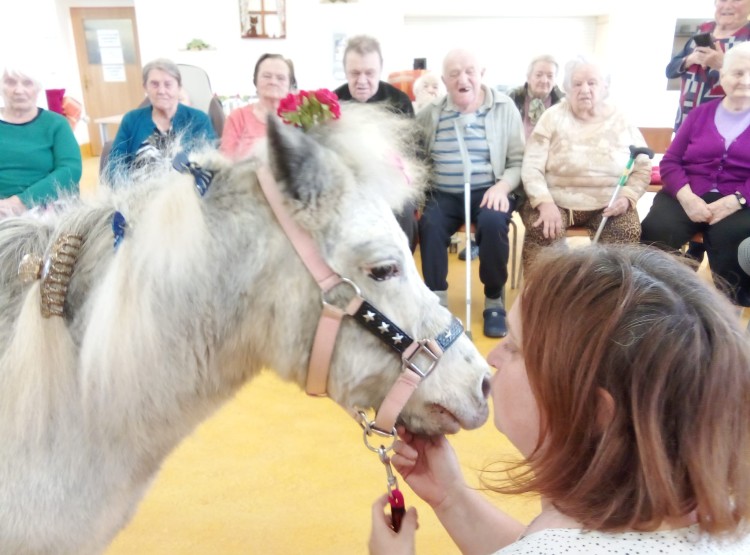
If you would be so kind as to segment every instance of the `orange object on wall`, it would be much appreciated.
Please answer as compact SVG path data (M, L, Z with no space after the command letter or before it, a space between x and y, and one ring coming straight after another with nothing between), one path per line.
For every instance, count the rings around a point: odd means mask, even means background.
M82 110L83 108L81 103L75 99L65 95L62 100L62 106L63 114L74 130L82 115Z
M418 77L427 72L427 70L421 69L416 70L412 69L413 70L404 70L390 73L388 77L388 83L406 93L413 102L415 98L413 92L413 85Z

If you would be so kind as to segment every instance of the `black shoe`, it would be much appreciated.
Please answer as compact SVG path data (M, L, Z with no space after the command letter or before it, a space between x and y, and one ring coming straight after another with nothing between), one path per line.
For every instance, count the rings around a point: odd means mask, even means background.
M485 337L498 338L505 337L507 334L506 319L506 311L502 308L491 308L483 310L484 325L483 330Z
M473 240L471 243L471 260L476 259L479 255L479 249L477 244ZM466 249L465 247L458 255L459 260L466 261Z

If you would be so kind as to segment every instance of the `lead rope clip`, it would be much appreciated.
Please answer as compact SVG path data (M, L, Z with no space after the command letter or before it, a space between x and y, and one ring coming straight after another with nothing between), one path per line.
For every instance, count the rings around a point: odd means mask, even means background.
M381 445L377 452L379 457L385 468L387 477L387 486L388 500L391 511L391 526L395 532L399 532L405 512L405 504L403 495L398 488L398 482L396 477L393 472L391 464L385 447Z

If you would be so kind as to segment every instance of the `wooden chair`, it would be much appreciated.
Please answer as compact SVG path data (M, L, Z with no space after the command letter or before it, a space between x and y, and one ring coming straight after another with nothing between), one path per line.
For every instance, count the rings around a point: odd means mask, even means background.
M644 138L648 147L656 153L664 153L670 144L671 144L673 132L672 128L659 128L641 127L639 129Z

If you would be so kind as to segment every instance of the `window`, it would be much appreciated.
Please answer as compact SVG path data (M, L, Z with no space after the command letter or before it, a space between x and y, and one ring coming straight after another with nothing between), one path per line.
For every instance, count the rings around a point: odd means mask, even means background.
M240 0L239 4L240 10L241 32L242 38L286 38L285 0Z

